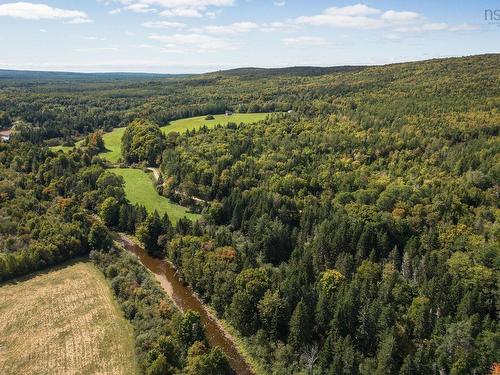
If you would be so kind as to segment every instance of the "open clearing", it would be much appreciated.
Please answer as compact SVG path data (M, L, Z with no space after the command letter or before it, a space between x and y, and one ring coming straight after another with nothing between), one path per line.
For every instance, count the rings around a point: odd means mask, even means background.
M103 276L91 263L80 262L36 274L30 278L0 285L0 375L28 375L41 374L54 375L103 374L135 374L137 369L135 360L133 330L131 326L124 318Z
M83 140L81 140L77 142L76 141L75 146L61 146L63 145L48 147L53 151L55 152L60 151L67 152L71 151L74 147L79 147L83 142Z
M123 128L114 128L111 132L103 134L103 140L107 151L103 152L99 154L102 158L107 160L113 163L117 163L121 156L121 139L123 135L126 128L122 127Z
M190 213L187 208L171 202L169 199L158 194L154 187L149 174L138 169L124 168L114 168L109 170L123 177L125 181L125 192L128 199L134 204L144 205L148 212L152 212L156 209L161 216L166 212L173 223L176 223L181 217L186 217L192 220L198 219L201 215L193 213Z
M234 123L244 123L249 124L257 122L266 118L269 113L236 113L230 116L222 115L214 115L214 120L206 120L204 116L192 117L173 121L168 125L161 127L162 132L166 134L173 132L177 132L181 133L189 130L198 129L205 124L208 128L212 128L219 124L222 125L226 125L231 122Z
M103 140L107 151L98 154L103 158L113 163L117 163L121 155L121 139L126 128L122 127L123 128L115 128L110 132L103 134ZM60 150L64 152L68 152L75 147L79 147L83 142L82 140L75 143L75 146L58 146L50 147L51 150L56 152Z
M188 130L198 129L204 125L210 128L214 127L218 124L225 125L231 122L238 123L245 123L249 124L257 122L266 118L269 113L236 113L230 116L222 115L214 115L214 120L205 120L206 116L202 116L182 119L173 121L169 124L160 128L164 134L175 132L183 133ZM121 156L121 139L126 128L115 128L110 132L103 135L104 144L107 150L98 155L112 163L117 163ZM56 152L60 150L67 152L73 149L74 146L54 146L49 148ZM83 141L77 141L74 145L79 148Z

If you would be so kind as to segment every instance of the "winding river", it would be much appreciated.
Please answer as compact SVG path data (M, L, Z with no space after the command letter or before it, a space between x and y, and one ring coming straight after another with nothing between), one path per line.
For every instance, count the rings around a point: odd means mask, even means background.
M214 316L205 307L189 287L185 286L179 279L173 266L167 262L163 260L151 257L144 249L139 246L126 235L122 234L117 239L122 246L127 250L135 254L143 265L152 272L160 283L162 287L181 311L192 310L200 314L204 326L208 341L211 346L218 346L224 351L228 358L231 368L239 375L253 375L253 372L243 357L238 351L231 336L227 333Z

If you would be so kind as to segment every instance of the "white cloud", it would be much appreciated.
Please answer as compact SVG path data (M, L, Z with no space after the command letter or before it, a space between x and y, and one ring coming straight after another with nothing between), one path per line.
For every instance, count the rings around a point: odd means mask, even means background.
M261 31L266 32L291 32L296 31L299 27L296 23L290 22L270 22L272 23L264 24L260 29Z
M40 29L39 31L42 33L47 33L47 30L45 29Z
M299 36L301 37L285 38L283 39L283 43L288 46L325 46L329 44L324 38L311 36Z
M228 25L220 26L206 26L205 29L208 33L215 34L227 34L242 33L251 31L256 29L260 26L253 22L239 22Z
M142 24L143 27L150 28L160 29L177 28L183 28L187 25L184 23L177 22L161 21L149 21L151 22L146 22Z
M101 37L93 36L89 36L85 37L86 40L99 41L105 41L106 39Z
M198 18L202 17L202 13L197 9L191 8L171 8L173 9L168 9L161 12L159 16L166 17L185 17Z
M286 1L284 0L278 0L274 2L274 5L278 7L283 7L286 3Z
M390 10L383 13L380 17L383 20L393 23L403 24L412 23L418 21L422 18L421 15L415 12L407 11L399 11Z
M470 24L464 23L465 24L454 25L449 27L449 31L462 31L477 30L480 28L479 25L474 24Z
M0 5L0 16L5 16L30 20L40 20L44 19L53 20L65 20L69 23L75 24L92 22L88 17L88 16L85 12L76 10L68 10L52 7L45 4L37 4L26 2L18 2L14 3L9 3Z
M123 10L130 10L138 12L146 12L155 11L155 7L160 9L160 15L164 17L201 17L204 15L211 17L215 17L215 12L208 11L208 7L213 7L218 8L230 6L234 4L235 0L114 0L115 3L121 4L125 7L116 9L111 12L117 13Z
M121 8L116 8L109 11L108 13L112 15L122 13L120 12L127 11L131 11L137 13L153 13L157 12L157 9L153 8L151 8L148 4L140 3L133 3Z
M411 26L401 27L396 28L395 31L403 33L412 33L412 32L416 33L430 31L442 31L448 29L449 25L445 23L425 23L423 24Z
M152 8L151 9L149 5L142 3L133 3L135 4L131 4L123 8L125 10L129 10L138 13L145 13L156 12L156 9Z
M149 36L149 39L157 41L163 44L164 50L171 52L189 52L222 50L231 48L231 44L225 40L217 37L195 33L189 34L158 35L154 34Z
M306 24L320 26L327 26L349 28L374 28L382 26L383 22L379 19L370 16L381 13L381 11L377 9L369 7L363 4L355 4L357 5L342 7L331 7L326 9L322 14L311 16L304 16L296 18L296 22L300 24Z
M332 15L338 15L355 17L372 15L375 14L380 14L381 10L369 7L363 4L356 4L356 5L341 7L342 8L335 7L331 7L326 9L325 13Z
M436 31L454 31L469 30L477 28L477 26L467 24L457 25L449 25L446 23L428 21L421 14L410 11L399 11L391 10L383 11L379 9L369 7L363 4L357 4L352 6L340 7L331 7L324 10L321 14L310 16L303 16L299 17L294 20L295 24L303 25L326 26L339 28L370 29L385 28L394 32L405 33L416 33Z
M86 18L76 18L72 20L67 22L67 23L72 24L79 24L90 23L94 22L90 19Z
M423 23L423 24L407 26L405 27L399 27L394 30L401 33L420 33L436 31L446 31L453 32L475 30L479 29L479 25L468 24L450 25L446 23Z

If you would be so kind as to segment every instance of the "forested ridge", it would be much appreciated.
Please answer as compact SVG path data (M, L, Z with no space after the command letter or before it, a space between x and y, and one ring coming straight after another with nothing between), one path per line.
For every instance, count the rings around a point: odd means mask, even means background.
M486 374L500 358L500 332L498 327L500 148L500 55L485 55L306 74L302 71L266 72L245 69L190 77L109 82L49 83L37 87L26 82L0 88L0 108L6 123L15 123L15 133L10 143L0 143L0 277L4 280L95 249L101 252L100 263L119 262L121 268L127 264L108 255L109 241L106 227L86 220L85 211L98 213L108 227L136 234L151 254L171 260L186 282L245 338L246 345L269 374ZM203 219L196 223L181 219L174 228L166 218L129 204L123 192L123 180L107 171L98 156L99 134L88 137L87 145L68 154L50 152L44 145L77 140L92 131L130 124L123 142L124 162L159 164L165 183L159 187L162 195L198 198L203 204ZM222 113L226 108L241 112L277 112L255 125L234 124L162 136L156 127L186 116ZM152 366L160 352L151 347L144 366ZM140 138L150 137L155 150L147 150Z

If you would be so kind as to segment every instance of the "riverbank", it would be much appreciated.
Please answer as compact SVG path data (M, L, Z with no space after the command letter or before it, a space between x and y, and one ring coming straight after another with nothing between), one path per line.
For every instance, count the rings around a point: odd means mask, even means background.
M254 372L255 375L268 375L268 373L265 369L263 365L251 354L251 350L249 345L237 330L229 323L224 319L218 319L218 322L222 328L227 334L231 336L234 344L250 366ZM216 316L215 310L212 307L205 305L205 308L212 314Z
M115 239L122 248L136 255L143 266L153 273L155 277L170 298L180 311L193 310L200 314L203 323L205 327L207 338L211 346L218 346L225 352L228 357L229 362L234 371L239 375L263 375L260 366L256 366L248 353L223 324L217 318L213 312L206 306L203 303L194 292L181 281L177 274L177 270L167 261L151 257L147 253L140 245L137 240L133 237L123 233L118 233Z

